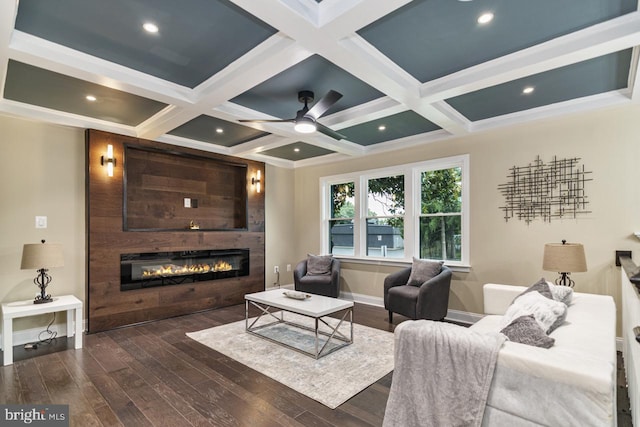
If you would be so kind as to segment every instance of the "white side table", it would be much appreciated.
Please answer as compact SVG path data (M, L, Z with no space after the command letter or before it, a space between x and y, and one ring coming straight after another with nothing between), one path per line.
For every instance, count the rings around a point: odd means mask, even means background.
M53 296L53 302L41 304L34 304L33 300L4 303L2 305L2 348L4 352L3 364L6 366L13 363L13 319L18 318L61 311L67 311L67 337L75 336L75 348L78 349L82 348L82 302L73 295ZM75 309L75 316L72 314Z

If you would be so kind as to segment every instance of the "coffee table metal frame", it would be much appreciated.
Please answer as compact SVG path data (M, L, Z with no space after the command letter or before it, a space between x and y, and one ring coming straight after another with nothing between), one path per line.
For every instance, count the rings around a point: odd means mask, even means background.
M353 302L316 295L311 296L315 299L328 298L334 301L341 301L335 308L327 308L317 311L307 310L304 304L308 301L287 298L283 296L282 301L272 300L266 301L260 299L262 295L274 296L276 292L281 295L282 290L274 290L245 295L245 328L248 333L273 342L317 359L353 343ZM276 324L285 324L313 332L315 337L315 352L308 351L296 347L289 344L258 333L257 331ZM294 322L283 320L285 311L297 314L314 319L314 324L313 328ZM334 327L325 321L324 317L341 312L345 313L339 318L339 323ZM259 309L261 313L249 323L249 304ZM346 321L347 316L350 328L350 332L348 337L337 329ZM276 320L265 324L255 326L257 322L265 316L269 316ZM332 339L342 341L340 345L330 348L326 347ZM325 343L320 347L319 334L328 337ZM319 329L320 324L325 325L330 331L324 331ZM277 309L281 312L279 317L269 310Z

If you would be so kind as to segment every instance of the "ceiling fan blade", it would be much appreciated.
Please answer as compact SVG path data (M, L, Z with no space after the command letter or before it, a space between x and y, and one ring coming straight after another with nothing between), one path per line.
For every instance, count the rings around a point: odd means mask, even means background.
M317 131L337 140L347 139L347 137L317 122L316 123Z
M278 123L295 122L295 119L267 119L263 120L259 119L254 120L250 119L240 119L239 122L256 123Z
M343 95L335 91L330 90L327 94L316 103L313 106L305 115L311 117L316 120L320 117L343 96Z

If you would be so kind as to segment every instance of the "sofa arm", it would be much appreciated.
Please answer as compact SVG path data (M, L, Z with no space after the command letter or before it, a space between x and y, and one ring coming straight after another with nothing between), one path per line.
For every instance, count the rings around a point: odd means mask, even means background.
M511 304L513 300L527 288L522 286L516 286L497 284L485 284L483 288L484 306L484 314L503 315Z

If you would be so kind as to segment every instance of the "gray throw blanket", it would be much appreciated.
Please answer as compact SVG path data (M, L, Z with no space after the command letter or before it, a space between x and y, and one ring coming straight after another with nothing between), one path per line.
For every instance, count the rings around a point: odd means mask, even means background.
M395 330L395 348L394 352L395 364L391 388L382 427L431 427L480 426L499 351L506 338L501 334L478 333L463 327L447 323L424 320L402 322Z

